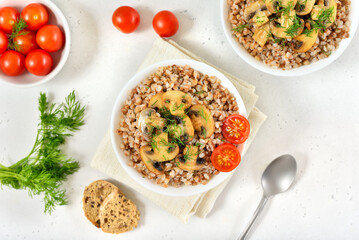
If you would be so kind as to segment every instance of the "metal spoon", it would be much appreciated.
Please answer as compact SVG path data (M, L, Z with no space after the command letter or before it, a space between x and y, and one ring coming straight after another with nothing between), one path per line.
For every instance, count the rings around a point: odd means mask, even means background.
M296 161L293 156L287 154L279 157L272 161L267 167L263 173L261 181L262 182L263 194L262 198L251 220L246 229L243 233L238 239L243 240L245 239L253 224L263 209L269 198L279 193L281 193L289 189L293 182L297 171L297 166Z

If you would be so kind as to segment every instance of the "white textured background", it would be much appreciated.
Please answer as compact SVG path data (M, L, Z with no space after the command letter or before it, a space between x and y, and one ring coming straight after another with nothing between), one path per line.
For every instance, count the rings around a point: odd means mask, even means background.
M17 89L0 84L0 162L6 164L16 161L28 153L34 141L38 116L37 99L41 90L53 95L55 101L60 101L75 88L84 104L88 104L87 125L69 141L67 152L81 162L81 170L72 176L66 184L70 205L58 208L51 216L43 215L43 205L40 198L30 199L25 191L9 190L6 186L0 191L0 239L180 239L235 239L248 222L261 197L260 177L266 165L274 158L284 153L291 153L297 158L299 165L299 175L293 189L272 199L251 234L252 239L359 239L359 185L359 94L358 33L354 38L352 44L338 60L323 70L307 76L294 78L275 77L260 72L252 68L239 58L230 47L221 28L219 16L219 4L217 0L183 0L179 1L151 0L122 1L54 0L68 19L72 34L72 49L67 63L61 73L49 83L30 89ZM123 85L136 71L155 38L151 23L154 13L164 9L172 10L180 20L180 30L172 39L193 52L233 74L257 86L259 96L258 107L267 114L268 118L232 180L219 199L207 219L191 218L189 225L184 225L177 219L125 186L119 186L138 205L142 218L138 228L131 232L116 236L105 234L91 225L83 215L81 205L82 191L91 181L107 177L90 168L90 162L97 146L109 126L111 109L117 95ZM111 17L115 8L126 4L136 7L141 16L141 24L135 34L123 35L112 26Z

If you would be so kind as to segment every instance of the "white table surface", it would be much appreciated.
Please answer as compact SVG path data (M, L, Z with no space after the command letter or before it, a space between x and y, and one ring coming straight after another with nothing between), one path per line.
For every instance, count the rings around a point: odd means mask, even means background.
M63 70L56 78L41 86L28 89L21 89L0 85L0 161L6 165L19 159L29 152L34 140L38 117L37 99L41 90L53 95L55 101L61 101L74 88L83 102L88 105L86 124L68 143L66 152L80 161L82 168L65 183L70 205L60 207L51 215L44 215L41 197L29 198L26 191L11 190L4 186L0 193L0 239L214 239L235 239L248 222L261 197L260 177L267 164L276 157L284 153L292 153L296 158L299 165L297 181L291 190L272 199L251 234L251 239L359 239L359 210L357 204L359 200L359 158L359 94L358 33L354 38L352 44L338 60L323 70L307 76L292 78L274 77L255 70L239 58L230 47L221 28L218 0L183 0L179 1L151 0L122 1L54 0L67 17L72 31L72 49L68 60ZM241 164L237 172L216 203L213 210L206 219L192 217L188 225L182 224L179 220L128 187L118 184L128 197L136 203L141 213L141 220L137 229L119 236L106 234L91 225L83 215L81 199L84 187L94 180L107 179L105 175L90 167L90 162L100 141L108 128L112 106L120 89L136 71L150 48L156 36L151 25L153 14L164 9L169 9L176 14L180 22L180 28L173 40L209 61L237 76L257 86L259 96L258 107L267 114L268 118ZM111 17L115 8L126 4L137 7L142 19L139 29L134 34L124 35L112 26Z

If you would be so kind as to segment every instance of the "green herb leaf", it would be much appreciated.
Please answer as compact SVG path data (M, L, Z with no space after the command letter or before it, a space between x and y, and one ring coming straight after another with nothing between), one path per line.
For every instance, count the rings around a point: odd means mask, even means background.
M28 155L13 165L6 167L0 164L0 184L17 189L27 189L30 196L43 194L45 207L43 212L51 213L57 205L65 205L67 202L65 194L65 190L61 189L61 185L67 178L67 176L72 174L79 169L79 164L70 157L66 156L62 151L61 146L65 143L66 139L79 129L84 123L84 119L85 109L77 100L74 92L69 94L64 103L60 104L50 104L45 93L40 93L39 102L40 121L35 142L32 149Z

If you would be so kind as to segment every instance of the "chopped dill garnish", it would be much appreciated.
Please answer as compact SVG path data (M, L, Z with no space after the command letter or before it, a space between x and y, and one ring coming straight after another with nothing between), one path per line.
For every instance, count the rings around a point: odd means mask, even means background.
M246 28L250 27L249 26L249 24L241 24L239 25L235 28L232 29L232 31L241 32Z

